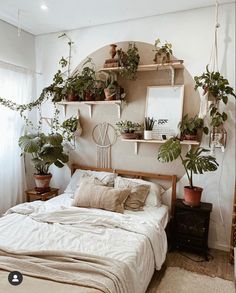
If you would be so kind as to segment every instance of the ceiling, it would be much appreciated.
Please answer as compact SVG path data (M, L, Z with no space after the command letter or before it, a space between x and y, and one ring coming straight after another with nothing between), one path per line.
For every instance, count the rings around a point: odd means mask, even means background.
M79 28L116 22L172 12L192 9L214 5L216 1L212 0L179 0L177 1L169 0L112 0L29 0L0 0L0 19L1 19L17 27L19 22L21 28L35 35L44 34L55 32L75 29ZM219 4L236 2L231 0L219 0ZM43 4L47 5L48 9L43 11L40 7Z

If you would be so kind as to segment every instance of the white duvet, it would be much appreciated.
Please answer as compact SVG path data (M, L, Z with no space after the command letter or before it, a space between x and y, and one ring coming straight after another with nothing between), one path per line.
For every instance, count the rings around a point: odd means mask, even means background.
M25 203L11 208L4 217L0 218L0 246L13 250L59 250L78 251L86 253L109 257L123 261L128 264L132 272L132 277L137 293L145 292L154 270L154 268L160 269L165 259L167 248L167 244L166 235L164 230L168 217L167 206L161 206L160 208L152 207L148 207L140 212L125 211L125 214L121 214L95 209L76 208L71 206L72 200L69 195L63 194L46 202L38 201L30 203Z

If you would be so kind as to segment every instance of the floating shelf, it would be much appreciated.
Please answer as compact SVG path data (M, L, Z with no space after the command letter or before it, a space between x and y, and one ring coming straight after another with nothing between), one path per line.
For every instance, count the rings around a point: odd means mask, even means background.
M80 101L82 102L76 101L70 101L72 102L67 101L63 101L56 103L59 105L65 106L64 107L64 112L66 116L67 105L68 106L74 106L87 105L89 108L89 112L90 118L92 118L93 108L93 106L98 105L115 105L117 108L118 118L122 117L121 116L121 105L122 101L120 100L112 100L110 101Z
M138 152L139 143L146 143L159 144L163 144L167 141L165 140L158 140L152 139L154 140L135 139L122 139L122 141L131 142L135 143L134 144L135 149L135 153L137 156ZM184 140L180 142L183 145L188 145L189 147L194 146L198 146L200 143L201 142L188 140Z
M154 71L161 70L170 70L171 72L171 85L174 85L174 83L175 69L184 69L183 60L177 60L172 62L161 64L155 64L139 65L137 71L140 72ZM122 67L112 67L108 68L103 68L98 71L110 72L110 71L114 72L118 72L122 71Z

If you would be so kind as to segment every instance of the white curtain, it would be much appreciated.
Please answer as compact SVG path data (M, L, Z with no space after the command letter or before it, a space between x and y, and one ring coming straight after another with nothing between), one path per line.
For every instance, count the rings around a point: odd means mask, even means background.
M6 211L10 207L23 201L25 188L25 174L23 157L20 156L21 151L18 145L18 138L22 135L24 127L24 122L18 112L8 109L0 104L0 214ZM20 104L31 102L32 90L32 73L18 67L0 62L0 97L8 99Z

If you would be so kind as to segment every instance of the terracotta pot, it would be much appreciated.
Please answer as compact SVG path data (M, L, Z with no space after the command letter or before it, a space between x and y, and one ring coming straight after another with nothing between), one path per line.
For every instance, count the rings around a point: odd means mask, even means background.
M43 175L39 175L35 174L34 177L36 185L35 190L39 192L46 192L50 190L50 186L49 188L51 177L52 179L52 174Z
M136 133L122 133L121 136L122 134L122 138L127 139L137 139L138 138L138 134Z
M196 141L197 139L197 135L189 134L185 134L184 136L184 140L189 140Z
M189 186L185 186L184 189L184 203L187 205L195 207L200 205L201 197L201 196L203 189L199 187L195 187L191 188Z
M117 45L115 44L111 44L110 46L111 48L109 52L111 56L112 60L115 56L116 54L116 49Z
M115 100L116 98L116 92L109 90L111 89L106 88L105 90L104 88L105 100L109 101L110 100Z
M67 101L78 101L79 99L79 98L76 94L72 93L70 94L68 94L67 97Z
M87 101L94 101L95 100L95 96L90 92L85 92L84 95L84 100Z

